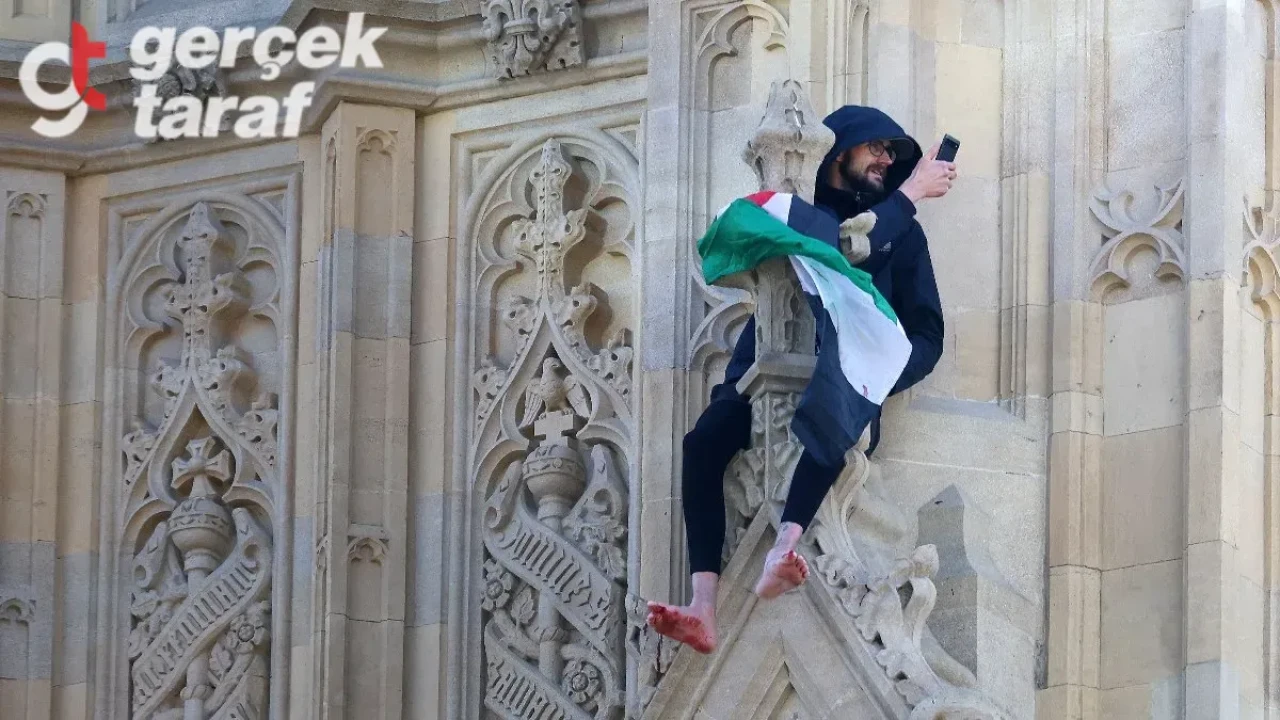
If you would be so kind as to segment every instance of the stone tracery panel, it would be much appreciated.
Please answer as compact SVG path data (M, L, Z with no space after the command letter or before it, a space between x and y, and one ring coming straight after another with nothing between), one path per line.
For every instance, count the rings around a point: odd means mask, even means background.
M478 562L479 648L482 659L481 716L511 718L537 716L617 718L626 703L628 664L624 649L627 593L635 566L630 527L635 424L632 390L632 330L634 326L631 271L637 181L632 166L618 168L617 157L629 154L601 132L596 141L553 137L494 167L505 168L472 202L474 293L470 473L482 558Z
M104 578L119 609L106 625L102 651L117 674L107 686L116 696L104 705L123 718L268 718L274 697L285 693L284 679L272 675L273 650L289 613L277 603L288 589L278 586L289 499L280 452L281 397L288 384L287 346L292 335L291 271L286 262L286 236L279 208L267 199L222 194L216 199L169 207L145 221L113 275L116 316L114 363L119 369L109 427L119 427L104 477L113 512L111 531L118 552L102 561Z
M1090 202L1090 209L1102 228L1105 242L1096 254L1090 271L1095 295L1101 299L1114 289L1130 287L1130 262L1138 251L1148 249L1157 254L1158 262L1153 275L1162 280L1181 280L1186 274L1187 263L1182 230L1184 179L1179 178L1171 183L1138 193L1130 189L1114 190L1104 185L1095 191Z

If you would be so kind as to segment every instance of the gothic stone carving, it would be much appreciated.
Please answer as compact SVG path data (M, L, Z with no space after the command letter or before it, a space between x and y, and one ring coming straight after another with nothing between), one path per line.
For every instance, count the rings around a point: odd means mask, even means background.
M35 610L35 602L29 599L18 597L6 597L0 604L0 621L15 624L21 623L27 625L31 624Z
M277 290L264 280L263 267L280 265L272 250L224 224L210 204L196 203L176 239L159 243L155 263L137 273L125 296L133 298L131 317L148 340L131 346L156 362L144 376L155 400L139 399L140 410L122 440L125 527L141 528L132 561L127 647L131 718L266 718L268 706L271 611L273 495L276 491L277 412L271 378L260 378L254 366L259 343L248 341L277 319Z
M142 87L154 83L160 108L165 108L169 100L182 96L192 97L200 106L205 106L211 97L227 97L228 93L222 71L216 64L203 68L189 68L175 62L158 80L149 81L132 80L133 95L136 100L140 96ZM221 117L219 131L229 131L235 119L234 112L226 112ZM183 111L171 107L167 110L163 109L157 111L154 120L157 126L166 118ZM158 46L158 42L153 40L148 43L148 49L154 51ZM145 140L150 144L162 139L158 135Z
M789 490L791 477L803 451L790 426L800 395L796 393L770 392L752 400L752 431L750 445L733 459L726 475L726 493L727 531L722 560L726 565L739 545L751 521L763 505L766 497L781 507L785 502Z
M691 421L705 404L710 386L718 382L719 371L734 349L735 335L752 312L752 294L740 287L705 284L694 245L712 215L724 203L716 191L731 180L722 178L713 183L682 183L685 194L681 205L688 207L677 215L689 240L685 250L689 255L689 316L694 324L688 328L687 360L693 377L687 400L688 415ZM762 46L753 46L751 54L785 54L790 44L790 27L786 15L773 5L759 0L689 5L691 28L695 29L688 69L692 94L689 107L707 108L713 106L711 90L724 82L732 84L749 83L745 76L732 77L719 67L724 58L741 54L745 48L735 47L734 36L746 22L752 25L751 37L762 39ZM681 124L681 145L706 148L742 142L736 130L721 129L712 112L698 112ZM711 155L695 151L689 159L689 166L678 171L690 177L718 177L710 168ZM759 101L752 91L752 97L735 103L739 108Z
M48 606L38 602L35 588L26 585L19 587L0 587L0 680L20 680L32 677L32 639L41 636L37 614ZM1 582L13 578L0 578ZM23 705L18 705L19 712Z
M21 218L38 219L43 219L46 211L47 201L47 195L22 192L9 191L6 206L6 215L10 217L16 216Z
M385 530L380 527L353 524L348 532L349 537L347 553L348 560L352 562L359 562L383 564L389 549L388 542L388 535Z
M867 498L864 488L870 469L869 461L858 452L851 468L843 474L820 509L812 530L812 539L818 556L814 564L823 583L854 622L855 627L912 711L910 719L996 720L1004 715L976 689L976 679L966 672L957 676L957 664L947 656L935 656L942 651L927 652L923 643L928 617L936 603L937 591L932 579L938 569L938 555L934 545L919 546L910 556L888 563L857 537L853 516L861 501Z
M1241 281L1243 285L1249 288L1251 299L1267 310L1270 319L1280 318L1280 290L1277 283L1280 278L1280 267L1277 263L1277 253L1280 248L1280 218L1275 207L1265 207L1254 205L1246 200L1244 222L1250 236L1242 254Z
M546 70L555 70L581 65L583 60L580 32L580 10L578 0L483 0L481 12L483 16L483 31L487 41L490 56L499 78L507 79L534 74Z
M580 169L587 161L567 155L560 141L548 140L535 160L508 178L508 203L498 202L479 215L479 227L505 227L518 260L503 264L499 251L504 239L478 236L478 255L498 268L520 267L524 272L482 274L481 293L505 296L493 312L509 330L509 365L497 358L490 344L472 375L477 414L474 456L478 458L478 480L500 476L483 502L481 523L485 552L481 596L485 706L500 717L617 718L624 707L628 673L624 602L628 578L628 526L629 484L622 472L633 432L629 395L632 351L625 343L625 328L615 330L606 342L588 332L589 321L600 308L602 292L586 280L566 290L569 253L600 230L597 202L613 193L603 177ZM586 192L581 208L568 209L569 185ZM534 206L519 207L528 196ZM605 164L593 162L597 174Z
M937 549L928 544L918 548L909 559L901 560L888 576L859 582L847 561L835 555L824 555L819 558L819 569L825 582L837 590L842 604L853 618L864 639L875 643L880 648L875 657L889 676L901 678L896 685L912 707L939 690L941 682L927 665L920 647L920 639L926 619L936 600L936 590L930 578L937 572ZM909 590L910 599L904 604L898 592L904 589Z
M1103 227L1103 234L1107 239L1096 255L1092 264L1091 275L1096 293L1101 297L1112 288L1130 286L1128 262L1138 250L1145 247L1157 252L1159 264L1155 271L1156 277L1163 279L1180 279L1184 277L1187 265L1183 244L1182 219L1184 180L1180 178L1171 185L1156 185L1153 192L1141 195L1131 190L1113 190L1105 186L1096 191L1090 203L1091 210Z

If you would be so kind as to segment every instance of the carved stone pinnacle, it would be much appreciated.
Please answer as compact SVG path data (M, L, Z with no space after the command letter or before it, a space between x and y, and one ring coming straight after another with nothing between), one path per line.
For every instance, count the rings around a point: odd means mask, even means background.
M761 453L760 474L752 473L747 481L758 485L746 494L783 499L801 447L789 430L798 395L808 385L815 363L815 323L787 258L774 258L760 265L752 274L755 308L756 358L736 388L753 399L752 448ZM761 190L790 193L812 203L818 166L835 141L834 133L821 122L801 85L792 79L773 83L761 123L745 147L744 159L757 174ZM754 515L757 509L744 507L745 514Z
M757 174L761 190L793 193L810 203L813 199L814 179L822 159L834 143L834 134L821 122L799 82L792 80L773 83L761 123L745 148L744 158ZM812 370L814 326L799 293L798 284L785 259L777 259L764 263L755 273L757 362L739 384L738 390L752 395L767 388L794 392L803 388Z
M786 80L772 85L762 121L745 148L743 159L756 173L762 190L793 193L809 202L813 201L816 174L823 159L835 142L834 133L822 123L800 83L794 80Z

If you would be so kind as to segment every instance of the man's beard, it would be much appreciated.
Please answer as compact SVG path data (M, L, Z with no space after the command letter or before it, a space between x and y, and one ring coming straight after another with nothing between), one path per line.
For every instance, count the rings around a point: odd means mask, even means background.
M884 194L883 180L880 184L875 183L864 173L860 173L853 169L850 163L840 164L840 173L848 187L849 191L869 196L873 203L881 198Z

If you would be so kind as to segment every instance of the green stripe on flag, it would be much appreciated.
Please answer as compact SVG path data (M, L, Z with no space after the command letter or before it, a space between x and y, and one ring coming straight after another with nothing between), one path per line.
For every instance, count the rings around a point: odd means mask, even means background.
M709 285L728 275L753 269L769 259L794 255L808 257L840 273L873 298L875 306L897 324L896 313L874 285L869 274L852 266L840 251L820 240L798 232L762 208L745 199L737 199L717 218L696 245L703 261L702 268L705 280Z

